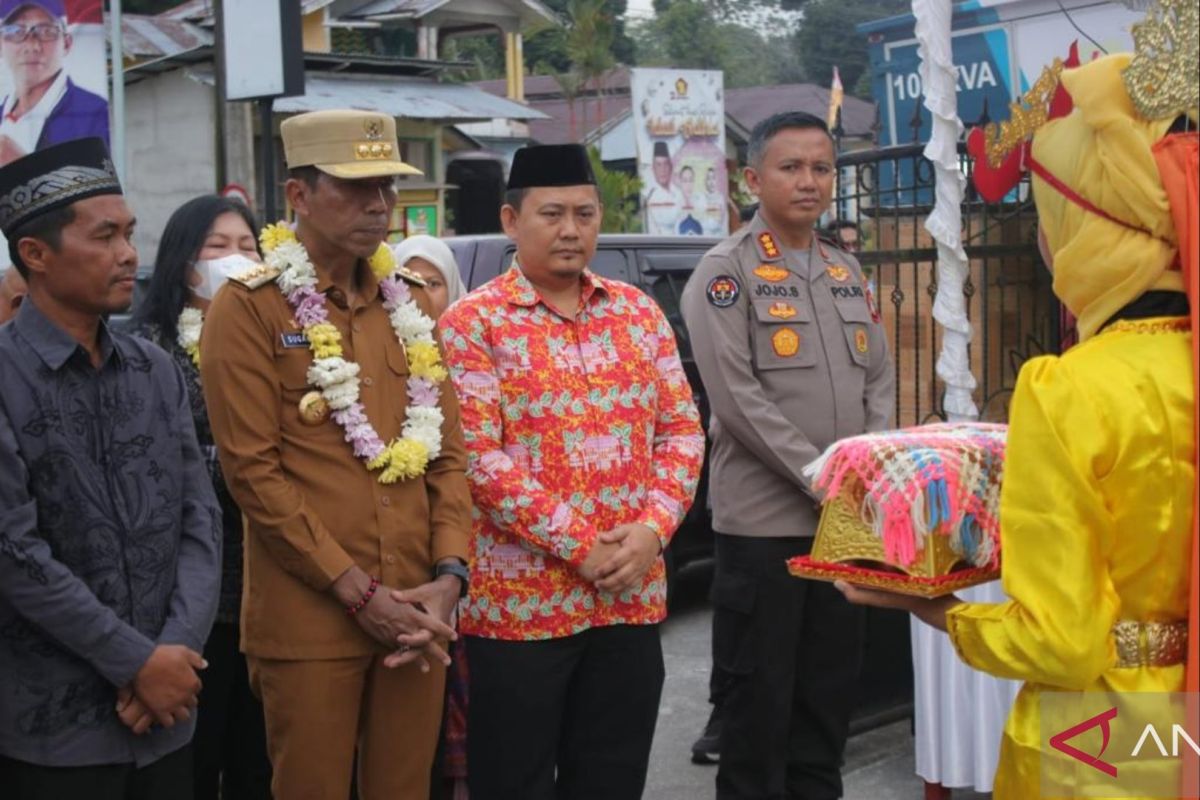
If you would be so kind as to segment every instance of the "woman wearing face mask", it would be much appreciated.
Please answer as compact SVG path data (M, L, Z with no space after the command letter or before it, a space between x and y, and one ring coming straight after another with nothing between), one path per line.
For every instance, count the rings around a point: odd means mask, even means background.
M198 344L206 310L223 282L262 261L255 234L257 227L251 212L239 202L213 195L193 198L175 211L164 228L147 294L133 316L133 332L159 345L174 357L186 379L197 434L223 513L223 571L217 618L203 653L209 665L203 674L204 685L194 743L195 800L252 800L270 798L270 767L265 744L265 727L261 705L251 693L245 659L239 651L239 620L242 584L242 514L228 493L221 472L203 398L198 368Z

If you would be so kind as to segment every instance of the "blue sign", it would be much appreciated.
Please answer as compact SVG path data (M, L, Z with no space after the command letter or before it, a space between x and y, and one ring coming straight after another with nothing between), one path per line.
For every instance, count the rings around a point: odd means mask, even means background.
M989 117L994 120L1006 118L1008 105L1013 96L1011 63L1008 32L1003 26L952 34L952 54L957 70L958 115L968 128L979 121L986 107ZM889 145L928 141L931 134L931 114L923 106L923 89L919 71L919 58L916 42L911 42L893 46L883 45L886 59L875 65L874 93L883 113L881 144ZM931 176L917 175L913 160L899 164L899 175L886 163L880 175L881 203L885 205L927 204L932 201ZM915 138L912 122L918 112L920 116L920 125Z

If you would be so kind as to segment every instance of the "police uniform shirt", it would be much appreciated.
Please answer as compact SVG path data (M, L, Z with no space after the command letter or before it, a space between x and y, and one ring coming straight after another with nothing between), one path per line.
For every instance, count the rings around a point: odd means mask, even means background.
M753 222L712 249L701 261L682 294L681 309L711 408L709 433L711 442L710 495L714 511L714 529L721 533L762 537L809 536L815 532L817 514L813 488L801 471L835 440L889 427L894 414L894 373L886 336L859 264L852 256L814 239L808 251L787 250L757 214Z

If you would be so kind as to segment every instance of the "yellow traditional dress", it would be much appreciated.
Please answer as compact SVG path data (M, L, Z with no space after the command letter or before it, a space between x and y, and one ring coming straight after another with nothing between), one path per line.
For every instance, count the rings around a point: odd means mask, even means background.
M994 789L996 800L1040 797L1040 759L1046 739L1039 725L1039 694L1046 690L1181 691L1185 666L1124 665L1113 632L1118 622L1176 622L1187 618L1193 494L1196 482L1192 429L1195 412L1190 325L1185 317L1117 322L1061 357L1036 358L1022 369L1012 402L1001 508L1004 588L1011 601L1001 604L963 604L948 614L949 635L960 656L973 667L998 676L1026 681L1007 722ZM1177 764L1163 762L1163 769L1178 771Z

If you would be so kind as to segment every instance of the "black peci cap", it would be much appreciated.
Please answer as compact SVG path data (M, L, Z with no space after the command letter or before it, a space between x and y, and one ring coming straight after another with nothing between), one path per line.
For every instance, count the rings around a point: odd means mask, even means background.
M515 153L507 185L508 190L544 187L595 185L596 181L586 149L577 144L531 146L522 148Z

